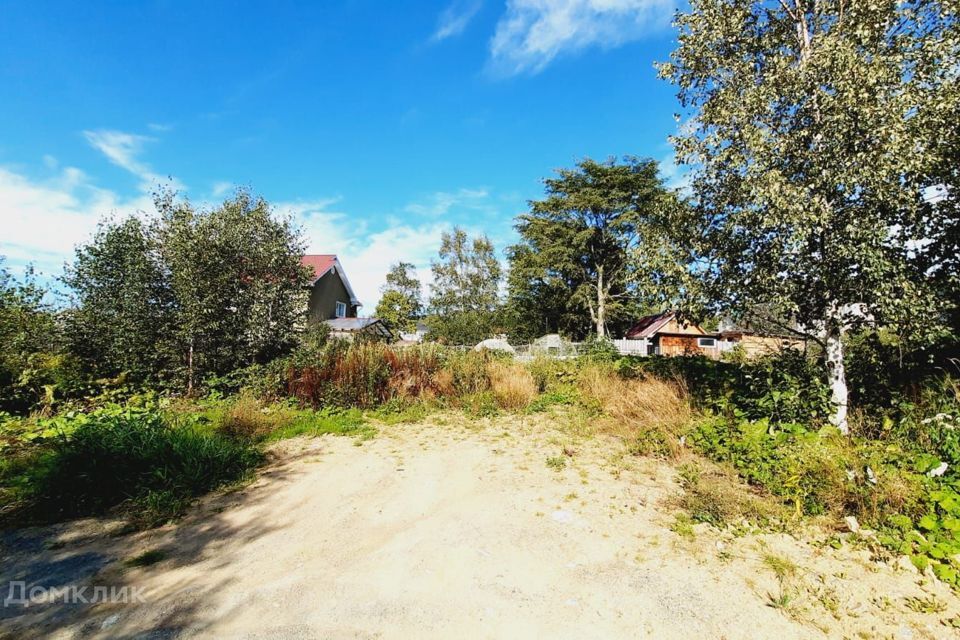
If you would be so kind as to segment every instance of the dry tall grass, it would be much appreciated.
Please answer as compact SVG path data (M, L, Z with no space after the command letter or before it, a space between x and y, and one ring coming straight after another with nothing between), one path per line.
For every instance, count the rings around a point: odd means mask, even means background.
M521 364L512 362L493 361L487 364L487 374L489 378L491 389L497 402L504 410L521 410L528 406L538 395L538 387L529 369Z
M579 386L584 396L597 402L607 419L603 425L609 432L629 440L650 439L658 443L657 448L674 457L681 451L680 438L686 430L693 416L693 411L687 397L686 389L680 381L666 381L651 377L624 379L604 366L589 366L580 371Z
M287 420L289 416L283 411L265 409L257 399L248 395L242 395L226 409L220 418L218 428L221 432L236 438L256 439L272 432Z

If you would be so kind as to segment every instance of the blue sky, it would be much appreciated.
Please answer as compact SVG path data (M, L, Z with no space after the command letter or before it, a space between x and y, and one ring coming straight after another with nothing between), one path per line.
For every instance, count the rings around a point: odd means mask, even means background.
M310 2L0 2L0 252L15 271L32 261L46 275L57 275L75 245L88 239L99 218L151 209L149 194L158 181L171 183L196 203L213 203L237 185L247 185L302 223L312 252L338 253L367 310L371 311L388 264L401 259L415 263L425 281L443 229L456 225L488 234L500 250L513 241L512 218L542 193L541 178L584 157L636 154L661 160L668 179L677 180L667 136L676 130L674 89L656 77L653 62L666 59L676 38L670 25L676 0L463 0L432 2L361 0Z

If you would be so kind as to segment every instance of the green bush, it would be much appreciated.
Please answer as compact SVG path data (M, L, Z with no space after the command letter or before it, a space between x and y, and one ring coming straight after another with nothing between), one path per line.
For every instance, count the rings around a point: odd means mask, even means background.
M719 361L700 356L682 357L630 357L620 359L616 365L618 372L627 377L649 374L668 380L681 380L697 407L738 419L755 420L766 419L776 424L803 424L818 426L824 424L831 411L829 391L819 366L800 352L786 351L739 363Z
M204 431L193 423L172 427L157 410L113 409L60 419L68 424L61 429L61 435L29 457L29 462L0 475L0 483L12 489L12 499L18 503L20 515L41 520L54 520L102 513L121 504L129 504L144 524L156 524L179 514L191 499L219 486L242 479L261 461L262 455L251 443Z
M861 430L866 434L881 427L885 416L899 421L902 408L909 410L915 406L931 399L932 390L942 399L956 395L943 388L943 379L960 373L960 339L954 336L923 348L912 348L899 337L886 330L875 331L865 331L851 335L846 342L845 360L851 403L860 413Z
M476 351L470 350L451 353L445 360L444 365L451 375L453 391L457 396L468 396L485 392L490 388L490 382L487 372L487 366L490 361L499 357L496 353L486 350Z
M620 357L619 351L610 338L597 336L596 334L590 334L580 350L581 355L590 359L600 361L614 361Z
M907 555L919 570L924 571L929 567L938 578L956 587L960 587L960 482L954 481L935 482L929 481L922 514L912 518L904 513L891 515L879 537L880 542L896 552Z
M559 389L571 389L575 387L578 379L579 363L574 359L559 359L543 357L537 357L528 364L531 373L538 388L542 392L547 392Z
M909 466L914 454L888 444L866 441L852 441L829 426L812 432L799 424L776 425L767 420L749 421L713 416L698 423L688 437L696 449L713 460L730 463L747 482L765 489L793 507L797 515L829 514L835 516L855 515L867 524L880 524L891 514L916 513L923 490L921 477Z
M500 414L500 407L494 395L491 391L488 390L464 395L461 399L461 403L464 413L473 418L495 417Z

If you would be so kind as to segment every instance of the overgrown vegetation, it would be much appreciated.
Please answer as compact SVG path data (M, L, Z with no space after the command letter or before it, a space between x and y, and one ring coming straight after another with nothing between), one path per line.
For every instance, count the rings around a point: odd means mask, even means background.
M179 514L192 499L212 489L244 479L262 459L262 455L249 440L232 437L210 428L197 416L168 416L154 408L113 407L84 414L71 414L51 420L39 420L34 427L41 432L32 445L7 454L0 470L0 484L6 497L5 512L13 512L23 519L45 521L100 514L121 505L140 524L155 525Z
M292 436L334 434L371 438L378 424L422 420L432 408L459 409L472 418L571 410L598 432L620 438L631 454L677 460L684 492L675 530L691 536L696 522L719 526L779 523L810 516L870 532L877 547L908 555L918 569L960 587L960 361L958 287L957 126L960 103L956 71L960 40L954 4L939 0L870 3L693 1L679 18L679 47L660 72L677 86L689 123L674 140L678 157L694 166L687 194L667 191L653 160L581 161L546 182L546 195L516 220L521 242L509 249L508 304L499 299L502 269L491 241L457 229L443 234L427 301L411 265L401 262L391 270L380 309L395 329L412 329L424 318L435 342L411 348L329 339L322 325L302 327L306 274L297 259L305 243L288 219L272 216L268 203L242 190L213 208L197 208L167 192L158 193L156 217L106 222L65 271L70 303L61 309L29 273L17 281L0 268L0 412L0 478L0 514L10 522L46 521L120 510L148 526L175 517L202 493L241 481L263 460L265 443ZM621 357L605 333L626 329L642 308L669 304L684 319L719 321L722 313L750 327L804 337L805 347L753 359L734 351L721 361L700 357ZM506 328L524 340L555 330L586 341L580 359L515 361L510 356L443 345L473 344ZM770 605L789 607L788 566L772 556L765 562L782 583ZM545 457L546 466L561 473L568 464L566 452Z

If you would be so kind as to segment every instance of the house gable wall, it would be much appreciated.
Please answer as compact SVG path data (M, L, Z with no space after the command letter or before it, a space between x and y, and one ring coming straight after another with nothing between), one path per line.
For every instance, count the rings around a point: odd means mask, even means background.
M672 318L671 320L657 330L657 333L676 334L706 335L706 332L702 330L699 326L690 324L680 323L676 318Z
M308 319L311 323L330 319L336 317L336 302L344 302L347 306L347 312L346 317L357 317L357 306L350 303L350 295L335 269L331 269L312 285L308 306Z

